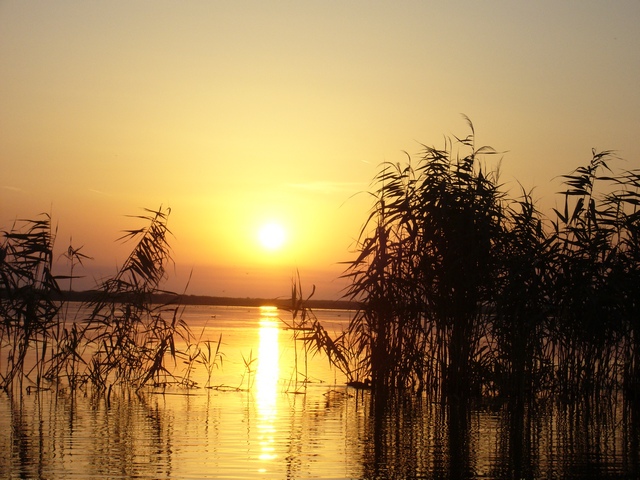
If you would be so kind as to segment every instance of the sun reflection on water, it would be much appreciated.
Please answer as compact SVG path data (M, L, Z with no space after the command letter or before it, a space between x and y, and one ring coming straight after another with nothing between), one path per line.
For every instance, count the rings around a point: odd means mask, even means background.
M261 449L260 460L271 460L276 458L275 449L273 444L276 432L275 423L277 415L277 394L279 374L279 356L277 307L260 307L259 345L258 352L258 364L256 378L256 401L258 413L258 422L259 438Z

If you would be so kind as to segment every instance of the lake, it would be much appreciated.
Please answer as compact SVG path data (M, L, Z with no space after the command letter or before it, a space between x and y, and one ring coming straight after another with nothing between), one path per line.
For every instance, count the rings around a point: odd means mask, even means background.
M188 389L172 386L135 392L115 390L107 397L46 391L11 397L0 393L0 478L111 478L115 479L282 478L360 479L417 478L640 478L637 419L632 419L617 399L589 410L584 406L562 407L549 399L529 409L526 422L518 422L503 403L488 401L460 410L414 396L373 403L369 392L348 387L345 380L321 355L306 356L301 346L294 348L291 331L285 328L289 313L269 308L202 306L187 306L183 316L195 335L216 345L221 334L220 356L209 377L205 367L198 363L189 376L199 387ZM350 311L317 310L313 311L330 333L348 323Z

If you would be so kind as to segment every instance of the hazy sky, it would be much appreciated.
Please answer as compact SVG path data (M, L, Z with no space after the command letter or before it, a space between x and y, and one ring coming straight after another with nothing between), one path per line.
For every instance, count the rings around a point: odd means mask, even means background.
M474 122L478 142L504 151L502 181L517 194L517 180L533 192L543 210L554 204L559 176L589 161L592 148L617 150L621 168L640 168L640 1L342 1L61 1L0 0L0 228L9 228L14 219L50 212L59 226L57 248L64 252L70 239L94 259L85 273L90 287L100 275L112 273L131 247L114 243L121 230L140 225L124 216L141 214L141 208L172 207L170 222L176 266L172 287L180 290L194 269L188 293L241 296L287 296L292 271L298 267L305 285L318 284L318 298L337 297L342 283L337 281L372 202L365 192L382 161L404 161L403 149L417 158L422 143L443 147L443 136L468 134L462 112ZM259 227L270 220L282 224L288 237L281 249L268 253L256 242Z

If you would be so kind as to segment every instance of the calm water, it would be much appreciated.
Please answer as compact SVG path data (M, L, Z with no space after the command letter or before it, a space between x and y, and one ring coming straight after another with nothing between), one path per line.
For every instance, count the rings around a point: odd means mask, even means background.
M297 363L290 332L284 329L277 315L288 321L285 312L253 308L188 306L184 317L196 335L216 342L222 333L222 365L213 371L210 384L217 388L150 390L137 394L114 392L109 401L77 395L53 395L48 392L12 398L0 394L0 477L9 478L382 478L638 478L638 436L618 402L613 401L597 415L580 409L560 409L551 403L538 406L527 425L519 425L510 419L506 406L481 404L470 411L456 412L424 399L407 398L394 403L372 405L368 392L358 392L345 385L345 379L333 371L324 357L307 358L298 350ZM348 311L315 311L324 324L337 329L348 320ZM207 383L207 373L201 366L191 375L202 387ZM311 380L304 389L303 376Z

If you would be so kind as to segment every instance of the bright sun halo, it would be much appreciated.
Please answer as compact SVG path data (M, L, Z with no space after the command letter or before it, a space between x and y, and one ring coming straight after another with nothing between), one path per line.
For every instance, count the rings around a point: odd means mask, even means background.
M281 225L274 223L268 223L261 227L258 233L258 239L263 247L268 250L277 250L284 244L285 238L285 231Z

